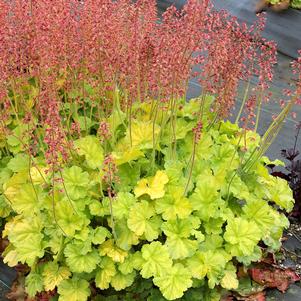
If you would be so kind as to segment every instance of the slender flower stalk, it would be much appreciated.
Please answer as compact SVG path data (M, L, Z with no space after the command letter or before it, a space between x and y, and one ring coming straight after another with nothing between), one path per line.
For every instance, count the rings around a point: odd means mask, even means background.
M156 0L139 0L134 2L129 0L88 0L81 2L76 0L2 1L0 3L0 88L1 126L14 130L9 122L11 115L22 124L26 121L24 112L32 111L36 128L33 132L32 141L39 141L35 147L45 153L49 168L57 168L67 162L73 151L71 141L75 135L80 137L90 132L91 119L95 115L100 140L105 140L103 124L116 109L123 127L128 127L130 146L133 147L132 122L135 112L134 107L141 103L153 104L150 119L156 121L159 115L162 128L158 137L153 139L153 148L158 144L163 132L169 128L171 134L170 149L174 154L177 144L176 134L177 128L176 117L183 99L187 92L189 80L195 77L202 85L203 95L199 100L200 113L204 111L206 95L210 94L216 97L210 108L215 117L211 120L210 127L229 116L235 105L238 87L241 80L249 82L254 73L258 78L258 85L252 93L247 90L236 122L247 128L258 125L259 115L255 109L254 95L267 90L273 78L273 66L276 61L276 45L260 37L265 23L264 15L259 16L258 21L251 26L239 23L227 13L215 11L209 0L189 0L180 11L173 6L167 9L159 22L157 15ZM268 93L261 93L259 107L269 100ZM300 59L294 63L295 74L300 74ZM300 83L296 88L296 94L300 96ZM296 97L295 103L300 104L300 97ZM124 119L120 112L128 112ZM200 116L202 122L204 117L203 112ZM116 98L116 90L118 95L118 104Z

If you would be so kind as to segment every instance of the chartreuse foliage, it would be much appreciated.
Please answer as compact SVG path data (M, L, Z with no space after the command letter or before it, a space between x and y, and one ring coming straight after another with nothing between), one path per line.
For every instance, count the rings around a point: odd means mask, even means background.
M301 9L301 0L291 0L290 2L290 6L297 9ZM286 1L282 0L268 0L268 2L274 5L275 4L279 4Z
M182 299L187 300L219 300L219 289L236 289L238 285L235 263L239 262L248 265L261 257L260 242L265 244L271 251L279 249L282 230L289 225L286 218L278 209L289 212L293 206L292 193L284 180L270 176L265 166L266 157L245 168L249 158L261 139L256 133L243 130L227 121L211 126L204 121L200 141L196 144L194 166L189 177L194 137L192 130L198 121L193 113L196 101L183 105L177 114L176 145L172 150L168 142L171 138L171 120L149 122L147 105L144 113L134 111L131 132L123 120L124 113L120 112L112 118L120 120L113 128L112 140L103 145L97 136L93 135L93 124L91 131L75 140L72 160L54 175L58 180L53 187L51 173L45 172L46 166L42 152L36 156L32 163L15 136L8 136L5 142L14 156L2 152L0 176L0 214L6 221L3 236L8 238L9 244L4 253L4 262L11 266L22 263L32 268L26 279L26 285L29 296L33 296L38 292L57 289L60 301L86 301L91 294L90 285L94 283L101 291L95 300L120 300L117 294L111 293L123 290L122 300L133 300L133 292L136 299L153 301ZM107 185L102 180L104 158L110 151L118 168L118 181L112 186L116 193L112 203L107 191ZM11 130L18 136L24 130L21 124Z

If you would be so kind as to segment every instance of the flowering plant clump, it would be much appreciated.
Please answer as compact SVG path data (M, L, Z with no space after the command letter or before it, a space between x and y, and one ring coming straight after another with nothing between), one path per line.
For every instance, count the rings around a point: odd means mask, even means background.
M215 12L208 1L188 1L180 13L172 6L158 23L155 1L97 0L77 1L0 1L0 96L1 114L0 151L0 212L5 225L2 235L10 241L2 256L8 265L26 264L30 269L25 282L28 295L33 298L40 292L57 293L60 301L84 301L90 298L109 298L110 290L120 291L130 287L133 293L139 282L156 289L145 295L135 291L135 299L159 300L220 298L221 289L238 289L237 265L247 266L261 258L264 252L278 250L283 229L289 225L283 212L293 210L293 197L286 181L269 175L265 165L273 164L264 155L293 105L300 102L300 77L296 90L262 138L256 134L261 106L268 100L267 88L272 78L272 67L275 62L275 45L261 38L262 18L250 28L239 24L225 12ZM258 75L258 86L250 91L249 83L235 124L225 120L234 107L237 88L240 80L249 81L253 74ZM204 89L201 96L186 103L185 98L188 81L195 76ZM295 63L295 71L299 74L299 65Z

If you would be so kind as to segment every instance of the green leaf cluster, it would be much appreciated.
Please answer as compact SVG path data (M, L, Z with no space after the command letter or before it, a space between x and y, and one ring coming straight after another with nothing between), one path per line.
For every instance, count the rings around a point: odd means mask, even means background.
M290 2L290 6L293 8L297 9L301 9L301 1L299 0L291 0ZM280 3L285 1L281 0L269 0L268 2L274 5L276 4L280 4Z
M42 153L37 155L34 165L14 136L9 136L7 143L14 156L3 154L1 159L0 184L0 216L6 219L3 234L10 242L4 253L4 262L11 266L23 263L32 268L26 280L27 292L31 297L40 291L57 289L59 300L84 301L91 295L90 284L95 285L99 290L98 300L120 300L112 295L105 295L105 290L125 292L125 301L135 289L145 300L219 300L218 289L237 289L236 262L248 265L262 257L259 243L264 243L270 251L279 249L282 230L288 226L288 222L282 211L290 211L293 207L293 196L286 182L269 174L265 164L268 158L262 158L250 167L245 168L247 161L259 145L260 137L254 132L242 130L235 124L224 122L211 126L205 122L200 141L195 145L193 129L197 122L194 112L198 102L194 100L187 104L183 104L175 116L178 126L175 132L170 130L174 121L164 115L157 121L150 121L151 108L146 105L134 111L131 129L124 122L124 112L114 112L108 121L112 123L113 133L111 140L104 143L92 131L75 140L72 159L55 172L54 178L44 170L48 168ZM112 155L117 171L112 184L104 180L104 159L108 154ZM145 296L142 288L136 286L140 283L149 288L156 287ZM23 128L19 126L13 132L20 136ZM191 171L193 151L195 157ZM207 113L205 120L211 118Z

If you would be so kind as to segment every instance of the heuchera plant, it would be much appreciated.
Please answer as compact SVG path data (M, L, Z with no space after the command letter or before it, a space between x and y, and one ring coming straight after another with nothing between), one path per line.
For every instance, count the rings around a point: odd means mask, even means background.
M249 28L239 24L225 12L215 12L208 1L188 1L181 13L171 6L158 23L155 1L118 1L92 0L80 1L19 0L14 2L0 1L0 81L1 131L0 212L5 225L2 235L10 242L3 254L5 263L13 267L22 262L31 268L26 280L27 293L31 297L42 291L57 291L60 301L86 301L91 294L106 297L109 288L120 291L140 282L150 284L159 289L149 294L148 300L188 298L219 300L220 288L234 289L238 288L237 263L247 266L261 258L263 248L273 251L279 248L283 228L289 225L283 212L293 209L293 196L285 180L270 175L265 165L271 163L263 154L272 142L293 105L300 102L300 76L295 92L262 138L256 134L260 109L268 99L267 89L272 77L272 67L275 62L275 45L261 38L263 19ZM246 92L235 124L226 120L234 106L239 80L247 81ZM186 104L185 97L188 81L196 77L202 86L202 95ZM258 87L248 89L252 74L258 75ZM300 67L297 63L294 70L299 74Z

